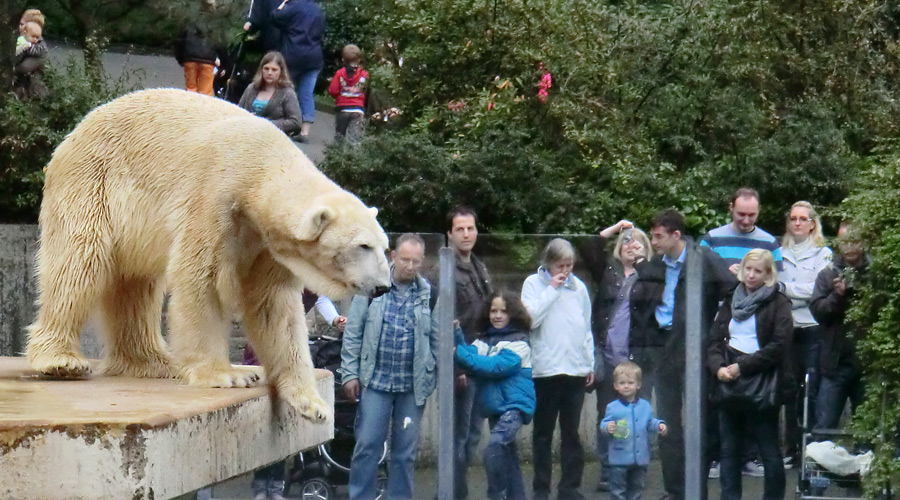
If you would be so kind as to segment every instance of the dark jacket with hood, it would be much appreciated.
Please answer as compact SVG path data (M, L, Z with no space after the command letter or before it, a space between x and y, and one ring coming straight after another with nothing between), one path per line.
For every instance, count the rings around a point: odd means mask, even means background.
M187 23L183 28L175 45L175 57L180 66L187 62L196 62L205 64L214 65L216 60L223 51L216 47L210 38L210 29L208 20L202 18L197 21Z
M310 70L319 69L323 67L324 60L322 46L325 27L325 20L323 10L312 0L291 0L280 10L276 8L270 14L270 21L280 32L279 50L284 57L295 86L299 81L299 75Z
M865 334L860 329L846 323L846 313L855 292L854 287L847 288L844 295L838 294L834 288L834 280L840 276L848 266L840 254L834 254L832 263L820 272L816 280L812 297L810 303L810 310L814 318L820 325L824 332L821 354L821 369L824 376L835 376L839 365L850 364L858 367L858 362L855 355L855 342ZM867 264L856 270L859 277L865 276Z
M781 396L783 402L797 391L793 377L787 375L793 373L789 352L793 334L792 304L789 298L781 292L775 292L755 311L757 340L760 349L737 360L741 376L749 376L769 370L780 370ZM714 320L708 340L707 358L707 367L714 379L719 368L727 366L725 354L730 338L729 325L732 319L732 298L730 294L723 302Z

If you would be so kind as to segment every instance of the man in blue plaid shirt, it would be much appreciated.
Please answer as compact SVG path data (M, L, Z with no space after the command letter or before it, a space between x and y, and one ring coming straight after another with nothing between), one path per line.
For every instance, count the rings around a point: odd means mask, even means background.
M436 327L430 308L431 285L419 273L424 257L424 241L416 234L408 233L399 237L392 253L392 286L388 293L370 301L366 296L356 296L352 302L343 339L341 374L344 393L351 400L360 400L355 428L356 443L351 461L349 495L351 500L375 499L378 466L389 431L391 439L388 481L386 499L413 500L413 468L420 425L426 399L435 388Z

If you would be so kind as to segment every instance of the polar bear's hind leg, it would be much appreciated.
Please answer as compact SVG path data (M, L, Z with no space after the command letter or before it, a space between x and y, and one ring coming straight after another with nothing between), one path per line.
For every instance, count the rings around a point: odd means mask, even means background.
M146 378L170 378L174 376L171 359L161 333L160 321L163 296L163 287L160 278L121 278L110 286L102 301L102 316L106 338L106 351L102 371L108 375L123 375Z

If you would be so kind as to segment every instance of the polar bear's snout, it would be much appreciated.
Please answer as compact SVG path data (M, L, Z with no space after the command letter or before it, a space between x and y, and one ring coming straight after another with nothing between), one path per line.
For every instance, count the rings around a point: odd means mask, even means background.
M390 290L390 286L377 286L372 294L370 294L370 298L376 298L386 293Z

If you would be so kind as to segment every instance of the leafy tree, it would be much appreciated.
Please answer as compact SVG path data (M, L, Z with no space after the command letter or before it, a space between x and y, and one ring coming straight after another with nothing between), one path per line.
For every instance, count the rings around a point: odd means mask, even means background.
M900 341L897 334L900 329L900 158L897 154L897 143L886 143L882 154L873 158L865 170L855 191L842 206L843 211L861 230L866 240L870 242L868 251L872 259L868 271L869 281L855 293L848 320L858 324L868 335L858 344L857 349L867 385L864 404L858 409L854 419L854 428L859 440L874 445L876 456L871 472L866 476L866 490L870 498L877 498L886 482L900 475L900 462L894 458L898 450L897 422L900 417Z
M374 85L390 94L405 113L405 125L376 141L367 141L353 157L375 168L393 168L383 156L408 143L399 136L410 134L446 155L515 148L520 156L551 157L564 150L566 161L552 162L546 175L524 168L509 186L509 200L527 199L535 182L546 182L559 206L530 204L528 217L509 220L489 226L590 232L625 215L643 224L657 208L674 205L685 211L692 230L699 232L724 221L727 195L742 184L758 187L764 199L763 226L778 233L783 227L783 210L798 198L833 207L848 194L849 181L880 138L894 136L897 107L896 8L879 1L766 2L730 1L611 2L582 0L442 0L384 0L356 7L366 25L358 30L369 53ZM383 188L359 184L338 170L350 166L342 152L340 167L328 160L324 168L353 188L379 195L383 204L400 203ZM436 178L414 178L418 193L441 193ZM545 103L537 99L537 87L547 71L554 82ZM472 175L490 176L506 163L486 163ZM527 149L506 141L508 135L530 137ZM513 214L517 211L485 204L479 208ZM420 202L439 206L443 200L426 197ZM443 191L455 191L458 186L445 184ZM512 129L498 136L494 127Z

